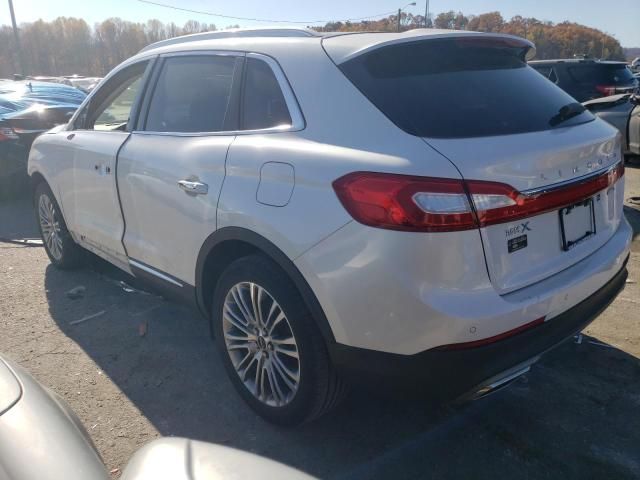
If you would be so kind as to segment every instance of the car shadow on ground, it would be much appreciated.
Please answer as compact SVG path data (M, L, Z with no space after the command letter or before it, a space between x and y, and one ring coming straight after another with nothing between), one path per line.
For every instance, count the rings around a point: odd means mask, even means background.
M421 395L392 392L382 382L370 389L356 388L336 411L314 423L294 429L278 428L262 421L241 400L230 383L209 335L208 323L197 314L154 295L144 294L118 282L124 280L133 285L126 276L104 262L93 260L90 268L64 273L48 265L44 280L51 316L66 336L74 340L126 395L162 435L183 436L230 446L264 455L322 478L495 478L497 471L501 478L637 478L640 474L640 432L637 428L637 412L640 405L640 359L586 336L580 344L570 341L549 354L533 371L502 392L462 407L434 407ZM74 301L64 293L78 285L86 286L85 296ZM103 311L101 315L82 322L77 321Z
M31 243L28 241L35 240L35 244L40 243L41 237L35 220L35 216L30 196L24 194L10 199L0 200L0 241L15 241L25 243Z

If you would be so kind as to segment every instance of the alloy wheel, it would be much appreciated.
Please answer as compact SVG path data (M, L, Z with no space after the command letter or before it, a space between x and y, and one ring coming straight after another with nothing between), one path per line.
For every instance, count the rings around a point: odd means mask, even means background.
M47 195L44 194L39 197L38 208L38 216L43 238L49 252L57 260L61 260L63 253L63 246L61 232L61 228L57 213L54 204Z
M244 385L258 400L267 405L275 407L285 406L293 400L300 384L300 359L298 346L291 326L283 310L270 293L258 284L251 282L242 282L233 286L227 293L224 304L222 317L224 340L228 354L237 373Z

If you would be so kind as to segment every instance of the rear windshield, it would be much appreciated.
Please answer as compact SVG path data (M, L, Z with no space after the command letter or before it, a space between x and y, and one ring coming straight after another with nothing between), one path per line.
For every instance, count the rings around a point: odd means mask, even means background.
M553 121L563 107L576 101L526 64L521 48L455 39L436 39L384 47L346 62L339 67L356 87L394 123L408 133L422 137L443 138L455 138L502 135L539 131L583 123L594 118L587 110L559 124Z
M625 65L617 64L594 64L590 65L583 65L569 66L568 71L572 78L578 83L584 84L605 85L626 85L634 83L634 78L632 73Z

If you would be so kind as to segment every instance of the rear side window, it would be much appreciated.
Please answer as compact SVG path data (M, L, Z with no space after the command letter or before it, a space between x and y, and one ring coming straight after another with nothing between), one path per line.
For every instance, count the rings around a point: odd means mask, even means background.
M633 83L634 79L631 71L621 64L593 64L591 65L578 65L568 67L568 71L572 78L578 83L584 84L621 85L627 85Z
M272 69L266 62L253 58L248 58L246 64L244 95L242 106L241 124L244 130L254 130L290 126L292 122L283 93Z
M231 56L196 55L188 56L169 57L164 62L150 101L145 130L163 132L217 132L226 130L225 121L230 105L231 92L236 64L236 58Z
M413 135L436 138L457 138L514 134L551 129L561 108L576 101L525 63L522 48L463 39L436 39L383 47L339 65L341 70L368 99L400 128ZM563 127L593 120L593 115L586 111L562 123Z

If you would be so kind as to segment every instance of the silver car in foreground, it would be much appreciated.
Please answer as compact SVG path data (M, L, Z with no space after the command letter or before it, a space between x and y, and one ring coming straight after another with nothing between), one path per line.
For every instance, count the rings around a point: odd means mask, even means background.
M63 400L37 383L30 375L18 366L0 357L0 480L105 480L109 478L101 459L94 447L88 434L75 414Z
M63 400L42 386L20 367L0 357L0 480L106 480L110 478L88 434L75 414ZM257 478L271 480L313 480L309 476L297 470L260 456L228 447L181 438L161 438L150 443L135 453L120 478L124 480L197 480Z

